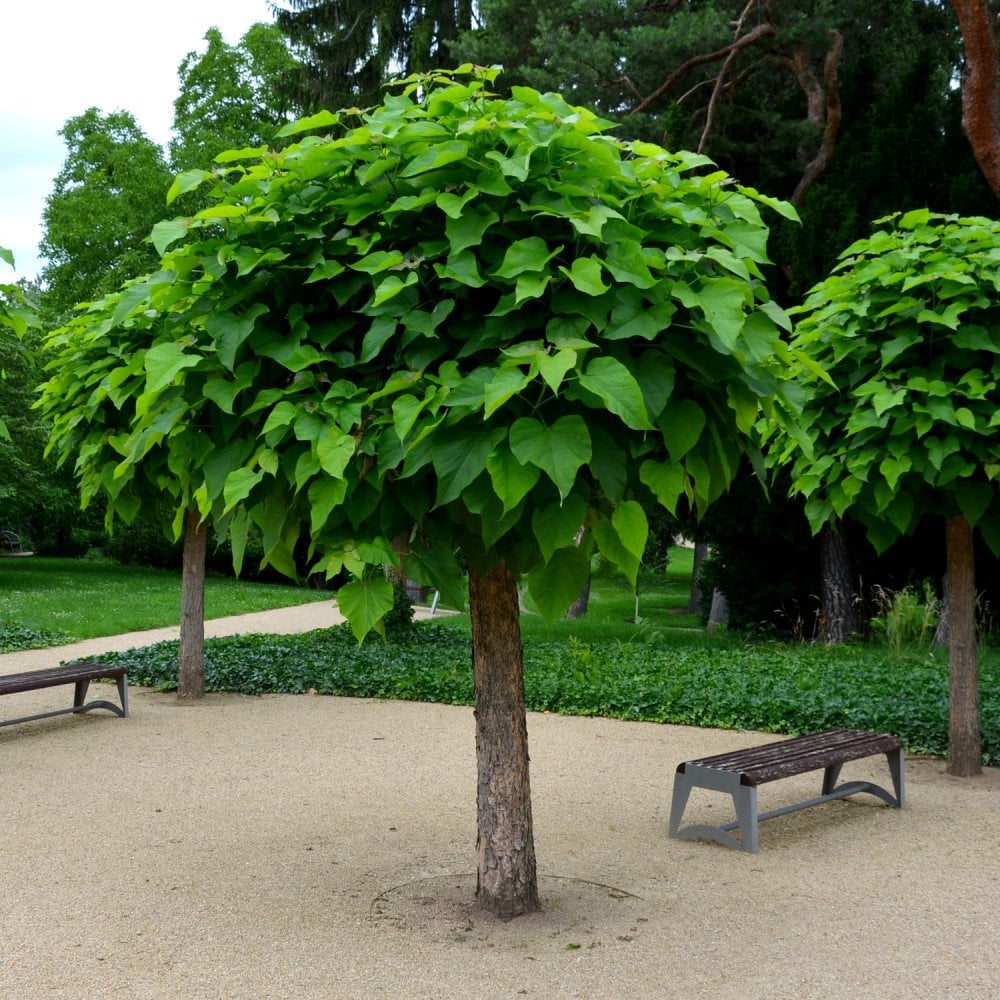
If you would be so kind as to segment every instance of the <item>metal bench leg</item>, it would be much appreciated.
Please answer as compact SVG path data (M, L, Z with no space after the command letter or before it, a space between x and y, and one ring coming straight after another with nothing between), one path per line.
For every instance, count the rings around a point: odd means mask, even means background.
M829 795L835 788L842 769L842 764L838 763L824 768L824 775L822 787L822 795Z
M737 817L737 821L741 834L741 849L750 853L757 853L759 849L758 815L757 808L757 787L741 785L732 794Z
M129 713L128 704L128 691L127 674L124 674L121 678L117 679L117 684L122 710L123 717L127 717Z
M675 776L673 789L671 810L668 829L668 835L675 838L679 830L681 820L689 798L692 787L690 776L678 771Z
M905 795L904 756L902 747L886 753L896 799L896 807L901 808L905 805Z
M78 708L84 705L85 701L85 697L89 687L89 680L83 680L75 682L74 708Z

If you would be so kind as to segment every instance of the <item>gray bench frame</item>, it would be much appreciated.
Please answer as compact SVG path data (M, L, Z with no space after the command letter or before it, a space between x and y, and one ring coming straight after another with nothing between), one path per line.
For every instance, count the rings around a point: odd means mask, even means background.
M835 729L729 753L683 762L678 765L674 783L668 832L670 837L683 840L701 838L713 840L738 850L755 853L759 850L758 822L861 792L872 794L893 807L902 808L905 803L904 755L901 740L895 736L844 729ZM811 799L758 814L757 787L765 783L823 768L822 794ZM736 822L720 825L694 824L681 829L680 825L691 791L695 786L724 792L732 795L737 817ZM870 781L851 781L837 784L843 764L879 754L886 754L895 794ZM741 837L738 841L729 831L740 830Z
M124 666L105 663L82 663L76 662L57 667L0 676L0 695L19 693L68 684L74 684L74 698L72 706L7 720L0 721L0 727L66 714L87 712L97 708L107 708L120 717L128 717L128 696L127 671ZM121 706L104 699L85 700L90 681L99 679L107 679L116 681Z

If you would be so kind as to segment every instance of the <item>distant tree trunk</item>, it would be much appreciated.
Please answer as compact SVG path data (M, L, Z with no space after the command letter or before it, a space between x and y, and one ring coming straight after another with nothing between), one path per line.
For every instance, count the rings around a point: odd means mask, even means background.
M180 638L178 686L178 697L186 700L203 698L205 693L204 634L204 591L208 526L202 522L198 511L190 510L185 513L184 524Z
M1000 69L993 15L988 0L952 0L962 33L966 62L962 83L963 124L975 157L988 183L996 196L1000 199Z
M942 597L939 609L938 621L932 645L941 648L949 647L949 580L946 572L942 580Z
M592 579L589 574L583 590L567 610L566 615L566 619L577 619L583 616L587 612L589 605L589 598L591 590Z
M713 591L711 606L707 626L708 630L728 625L729 619L729 614L728 601L725 594L719 588Z
M696 542L694 548L693 563L690 594L687 608L688 612L697 613L701 611L702 593L699 580L699 574L701 566L708 553L708 544L704 542Z
M592 581L592 577L589 573L583 590L566 612L566 618L571 620L580 618L587 612L589 605L589 599ZM585 528L581 526L576 535L575 544L579 546L583 538Z
M962 777L978 776L982 772L979 702L978 665L976 648L974 555L972 530L967 520L960 515L948 520L946 529L949 618L949 746L948 773Z
M477 899L481 905L500 918L509 919L540 909L533 835L523 674L523 660L516 580L503 562L482 575L470 567L469 586L474 678L478 791L477 797L478 855Z
M839 524L830 522L823 527L820 535L821 549L821 624L818 637L820 641L832 644L844 642L859 626L854 598L849 553Z

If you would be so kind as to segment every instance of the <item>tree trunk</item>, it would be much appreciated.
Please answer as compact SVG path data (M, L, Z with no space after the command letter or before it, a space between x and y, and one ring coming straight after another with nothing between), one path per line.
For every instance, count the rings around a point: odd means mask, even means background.
M967 520L960 515L948 520L946 529L949 618L949 746L948 773L959 777L970 777L982 774L979 703L978 666L976 646L974 556L972 530Z
M944 648L949 646L949 580L946 572L942 580L942 597L939 609L938 622L933 641L935 647Z
M574 601L567 610L565 617L568 619L578 619L585 615L589 606L589 598L591 590L592 578L588 575L586 583L582 592Z
M718 628L727 626L729 621L729 613L728 600L725 594L719 589L715 589L713 592L710 611L707 625L707 629L711 631Z
M469 585L474 677L478 789L477 793L478 859L477 899L483 907L504 920L540 909L532 825L523 666L517 583L503 562L482 575L470 568Z
M696 542L694 548L690 594L687 608L688 612L697 613L701 611L702 592L699 580L699 574L702 564L708 553L708 544L704 542Z
M849 555L840 525L836 523L828 523L822 529L820 538L821 546L821 623L818 637L820 641L832 644L845 642L850 635L859 629L851 576Z
M190 510L185 513L184 526L178 692L178 697L187 700L203 698L205 693L204 638L204 591L208 525L202 522L198 511Z
M1000 67L993 19L988 0L952 0L961 31L966 59L966 66L962 82L963 124L975 157L986 179L996 196L1000 199Z

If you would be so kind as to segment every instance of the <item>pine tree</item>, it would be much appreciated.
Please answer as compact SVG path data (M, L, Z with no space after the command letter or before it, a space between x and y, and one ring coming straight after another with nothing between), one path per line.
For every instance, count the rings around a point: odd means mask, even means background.
M285 75L285 88L289 99L305 114L324 108L373 105L380 100L382 85L390 78L447 66L453 61L447 44L472 27L474 0L434 0L428 3L415 3L410 0L285 0L285 4L273 6L277 25L298 51L303 65Z

